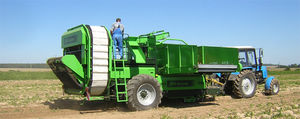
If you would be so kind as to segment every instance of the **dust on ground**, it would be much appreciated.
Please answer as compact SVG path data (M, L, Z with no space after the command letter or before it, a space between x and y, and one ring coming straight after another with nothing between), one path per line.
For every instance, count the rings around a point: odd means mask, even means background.
M81 98L75 96L63 95L61 91L61 83L57 80L29 80L25 81L1 81L0 84L1 89L0 108L0 118L37 118L50 119L54 118L63 119L85 118L110 119L128 119L132 118L143 119L171 119L175 118L184 119L213 118L300 118L300 87L289 87L282 91L278 95L268 96L263 95L261 87L253 98L245 99L233 99L229 96L218 96L215 101L211 101L191 103L184 103L180 100L163 100L159 108L145 111L134 112L130 112L124 103L119 103L100 101L88 102L84 105L81 105ZM5 90L10 90L11 92L5 94Z

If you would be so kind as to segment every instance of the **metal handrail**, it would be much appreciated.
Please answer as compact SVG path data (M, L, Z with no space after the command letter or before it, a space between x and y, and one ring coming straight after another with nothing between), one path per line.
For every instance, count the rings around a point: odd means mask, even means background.
M165 31L163 30L159 30L161 31L155 31L147 34L139 35L139 37L150 36L154 34L160 33Z
M184 40L178 39L165 39L163 40L159 42L158 41L158 45L162 44L164 42L169 40L174 41L180 41L186 45L188 45Z

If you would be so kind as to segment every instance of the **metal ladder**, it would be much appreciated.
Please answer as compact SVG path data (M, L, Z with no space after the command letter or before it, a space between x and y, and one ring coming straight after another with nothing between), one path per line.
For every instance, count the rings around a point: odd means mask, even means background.
M117 102L126 102L128 101L127 90L127 80L128 79L124 78L124 71L125 64L125 60L116 60L115 58L114 63L115 66L116 64L116 62L122 62L122 67L118 67L114 66L116 72L118 72L119 77L123 77L123 78L115 78L115 86L116 94Z
M126 51L124 52L123 53L123 58L125 59L113 59L113 68L115 72L118 72L118 74L116 74L118 78L114 78L115 83L115 87L116 93L117 102L126 102L128 101L127 90L127 80L124 75L125 61L127 61L127 58L125 58L125 52L128 52ZM121 62L123 66L119 67L116 66L117 62ZM123 46L123 52L125 47L126 49L126 44L124 45ZM121 76L123 78L120 78ZM115 57L114 55L113 58Z

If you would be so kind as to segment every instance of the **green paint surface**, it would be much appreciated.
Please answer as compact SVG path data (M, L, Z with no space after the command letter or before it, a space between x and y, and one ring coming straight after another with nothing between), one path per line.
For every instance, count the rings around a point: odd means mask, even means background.
M236 48L218 47L206 46L199 46L198 49L198 61L200 64L204 64L221 65L238 65L239 61L238 60L238 49Z
M86 32L85 32L83 27L82 26L84 25L80 25L70 29L62 35L61 46L63 48L65 48L78 45L85 44L86 44Z
M84 71L82 66L75 56L73 55L65 55L64 57L63 55L62 62L68 67L75 73L79 76L81 77L79 78L84 78Z

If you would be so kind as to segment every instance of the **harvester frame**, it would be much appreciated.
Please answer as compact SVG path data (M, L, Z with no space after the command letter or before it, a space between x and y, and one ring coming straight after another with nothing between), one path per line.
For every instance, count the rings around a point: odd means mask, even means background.
M180 98L187 102L192 102L203 99L207 95L218 95L224 90L228 80L233 78L229 75L233 72L239 72L244 70L241 64L238 60L238 48L221 47L203 46L189 45L184 41L180 39L169 39L169 33L162 31L153 32L135 37L130 35L124 39L124 59L113 59L113 41L110 32L103 26L80 25L67 30L62 37L63 57L54 58L50 58L47 62L52 70L63 84L64 93L81 95L85 96L85 100L91 101L94 100L110 100L114 99L118 102L126 102L131 110L145 110L157 107L160 103L162 97L167 98ZM222 77L223 82L217 79L208 78L215 73L224 74ZM240 77L250 78L254 76L249 72L245 73L241 72ZM183 44L172 44L164 43L169 40L181 42Z

